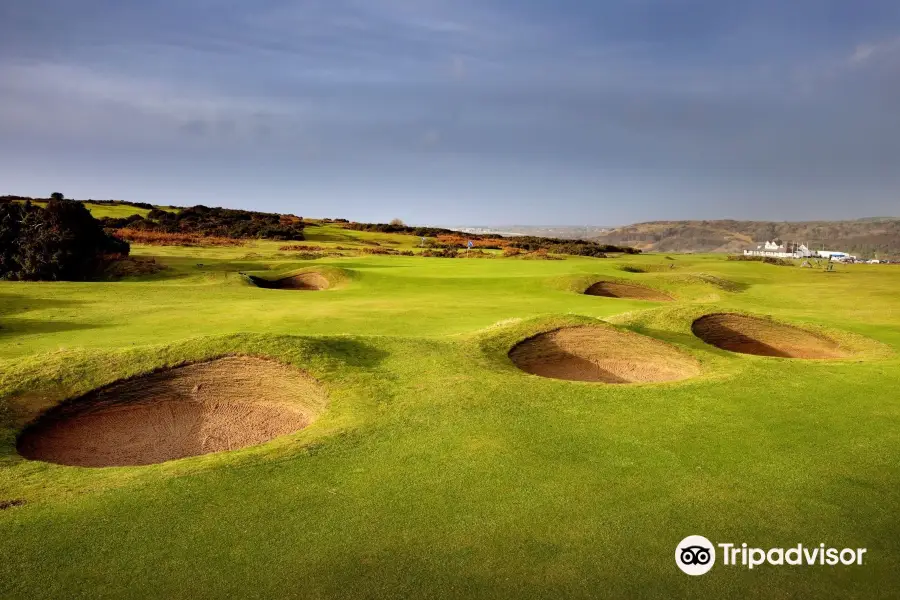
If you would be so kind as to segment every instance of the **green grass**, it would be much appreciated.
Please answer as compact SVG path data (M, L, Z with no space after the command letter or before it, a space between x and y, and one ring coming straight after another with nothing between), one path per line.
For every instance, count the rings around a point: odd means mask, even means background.
M366 256L297 261L271 241L234 248L133 248L172 267L147 279L104 283L0 283L0 499L24 499L25 505L0 511L0 597L297 597L320 598L891 597L900 586L900 436L900 269L889 266L847 266L834 273L727 261L715 256L678 256L671 270L661 255L556 261L462 260ZM308 429L255 448L137 468L83 469L22 460L14 450L14 435L29 415L72 395L154 368L234 353L270 356L307 370L327 386L331 407ZM702 363L702 375L679 383L618 386L555 381L520 373L505 357L509 346L535 332L599 318L675 344ZM725 310L745 311L826 330L864 351L852 361L797 361L728 354L692 337L689 324L697 315ZM718 566L701 578L686 577L674 566L674 545L688 534L763 547L803 544L869 548L863 567L764 567L749 571ZM270 276L323 265L341 284L325 293L265 290L249 285L239 272ZM673 294L679 301L666 304L588 297L576 293L598 277L643 283ZM396 242L398 248L413 247L418 238L356 232L325 226L308 230L310 245ZM621 265L641 267L648 272L628 273Z
M84 201L83 204L95 218L100 219L105 217L116 218L125 218L137 214L145 218L150 211L148 209L122 204L117 204L113 205L96 203ZM46 205L46 201L36 201L32 204L42 207ZM165 210L173 211L172 207L158 207Z

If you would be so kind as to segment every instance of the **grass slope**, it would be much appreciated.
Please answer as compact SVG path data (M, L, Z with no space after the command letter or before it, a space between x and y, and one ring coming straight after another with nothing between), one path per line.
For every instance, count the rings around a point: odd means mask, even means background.
M0 283L0 501L22 499L26 504L0 511L0 597L308 597L312 598L741 597L889 597L900 585L900 400L893 391L900 372L900 268L856 265L831 274L697 256L668 261L653 256L555 261L472 260L378 257L296 260L269 241L236 248L134 248L172 268L151 278L110 283ZM138 468L82 469L24 461L14 452L14 434L30 414L75 394L152 369L231 354L266 356L303 368L323 382L331 405L310 428L258 447ZM671 343L700 361L701 375L683 382L615 386L547 380L518 371L505 356L511 345L537 332L598 318ZM729 354L692 337L689 324L700 314L732 310L760 314L827 331L860 345L861 354L852 360L808 362ZM802 543L869 548L865 567L720 569L698 579L685 576L673 565L674 546L688 534L764 547ZM321 265L345 277L338 288L321 292L266 290L251 286L238 272L283 273ZM669 304L583 296L577 292L596 277L640 283L670 293L677 301ZM416 238L352 232L325 225L309 230L310 243L341 245L377 241L411 248ZM622 263L646 268L644 273L623 272Z

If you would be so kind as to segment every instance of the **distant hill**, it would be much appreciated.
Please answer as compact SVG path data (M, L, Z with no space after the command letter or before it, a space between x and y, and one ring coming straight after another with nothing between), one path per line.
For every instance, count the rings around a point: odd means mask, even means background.
M616 228L591 236L592 240L608 244L630 245L645 251L668 252L711 252L734 253L769 240L788 242L806 243L813 249L829 249L846 251L866 258L876 253L880 256L900 256L900 218L867 218L847 221L780 222L723 220L701 221L661 221L641 223Z

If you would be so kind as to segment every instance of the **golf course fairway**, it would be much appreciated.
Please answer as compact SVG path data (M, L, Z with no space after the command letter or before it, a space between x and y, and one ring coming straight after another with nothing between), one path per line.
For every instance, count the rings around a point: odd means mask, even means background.
M672 598L889 598L900 585L900 266L847 264L832 272L738 261L712 255L647 255L549 260L435 258L361 255L303 259L262 240L237 247L133 247L133 256L153 258L168 269L152 275L97 283L0 283L0 598L80 598ZM229 357L266 360L258 381L230 385L236 398L244 385L265 403L267 388L289 403L282 381L304 377L316 388L315 416L234 450L224 438L211 446L220 451L135 466L80 466L26 458L19 452L20 436L54 406L101 390L134 389L119 382ZM643 356L630 352L616 379L572 381L520 370L509 356L517 343L577 327L579 345L595 327L611 340L638 338L648 349L647 361L681 360L672 381L635 379ZM868 549L860 566L724 566L721 561L703 578L684 575L672 559L677 544L688 535L763 548L806 546ZM801 329L841 350L833 358L811 359L736 353L701 340L691 329L697 320L712 314L738 315ZM584 291L602 280L649 289L672 301L588 295ZM353 246L374 235L322 227L310 232L310 244ZM248 275L277 282L300 273L315 273L316 290L259 288ZM415 248L418 237L384 235L399 248ZM203 392L202 382L182 385L184 397ZM643 267L642 272L623 272L622 264ZM576 358L590 362L602 347Z

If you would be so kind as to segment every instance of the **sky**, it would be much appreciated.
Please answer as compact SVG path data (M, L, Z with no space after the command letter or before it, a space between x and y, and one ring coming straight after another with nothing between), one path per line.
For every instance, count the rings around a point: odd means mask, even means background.
M661 219L817 220L900 215L900 2L893 0L241 0L4 0L0 5L0 194L123 199L161 204L226 206L310 216L447 225L614 225Z

